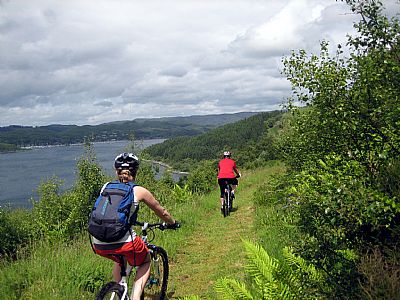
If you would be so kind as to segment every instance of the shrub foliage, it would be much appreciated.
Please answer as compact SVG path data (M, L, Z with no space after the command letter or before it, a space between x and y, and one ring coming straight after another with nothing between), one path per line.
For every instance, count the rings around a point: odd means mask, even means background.
M328 274L328 281L335 288L332 297L361 297L360 287L366 291L367 274L360 272L361 257L376 249L383 253L384 263L393 267L398 266L398 259L393 259L393 253L398 246L400 213L399 183L395 180L399 178L400 124L398 120L400 92L399 86L400 70L400 26L397 17L390 19L384 15L382 2L372 0L368 1L346 0L351 10L361 16L359 23L355 24L358 36L348 38L349 57L345 57L342 45L337 46L335 55L331 56L329 44L322 41L320 55L310 55L301 50L284 59L284 71L293 88L293 96L288 102L289 115L285 117L281 134L274 144L292 171L291 185L286 192L286 199L295 199L297 204L294 210L298 217L297 224L303 233L303 238L296 246L296 250ZM298 102L302 103L301 108L294 105Z

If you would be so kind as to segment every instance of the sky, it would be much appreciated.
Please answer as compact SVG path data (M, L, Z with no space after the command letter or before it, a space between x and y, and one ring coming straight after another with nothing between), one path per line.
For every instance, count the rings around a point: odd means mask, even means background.
M108 122L133 119L230 113L249 111L267 111L279 109L291 94L291 86L282 73L282 58L288 56L294 50L304 49L310 53L319 53L319 45L324 39L334 45L347 42L346 35L354 33L353 23L358 19L342 1L328 0L81 0L0 0L0 126L16 125L37 126L56 124L94 125ZM391 13L399 9L398 0L385 0L385 5Z

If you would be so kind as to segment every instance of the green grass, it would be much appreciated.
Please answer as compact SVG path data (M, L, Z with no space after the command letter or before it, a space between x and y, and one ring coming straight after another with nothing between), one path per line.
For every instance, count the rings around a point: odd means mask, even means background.
M11 263L4 263L0 271L0 299L86 299L91 297L93 291L97 289L102 282L102 275L109 271L108 267L102 263L102 259L91 252L88 238L84 239L82 238L68 244L53 245L43 242L35 245L30 256L25 258L21 258Z
M111 271L113 262L94 254L91 248L88 235L85 233L74 241L57 245L41 242L35 245L28 255L21 254L17 260L12 262L3 260L0 266L0 299L93 299L100 286L105 282L111 280ZM208 209L206 205L199 205L199 197L190 202L167 208L174 216L178 220L182 222L182 228L175 231L156 231L156 239L152 242L166 248L172 264L176 255L187 236L190 236L192 231L200 226L202 212Z
M268 246L267 251L280 252L290 228L273 218L275 208L266 206L261 209L256 207L253 202L254 194L272 174L282 172L282 167L277 166L250 171L244 171L237 193L237 199L234 205L238 209L225 219L219 211L219 190L216 186L214 191L209 194L197 197L190 202L166 208L182 223L181 229L174 231L157 231L154 243L166 248L170 258L170 270L169 295L170 299L178 299L190 295L198 295L202 299L215 299L213 284L221 277L230 277L245 281L245 255L242 239L257 241L262 240ZM0 299L93 299L96 292L103 283L111 279L112 262L94 254L91 249L87 233L66 244L53 245L43 242L34 246L30 256L20 258L13 262L3 262L0 266Z

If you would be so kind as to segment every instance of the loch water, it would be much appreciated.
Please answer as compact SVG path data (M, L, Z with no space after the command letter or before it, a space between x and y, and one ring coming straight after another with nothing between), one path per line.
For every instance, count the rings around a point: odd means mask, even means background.
M0 153L0 207L9 206L13 208L20 207L31 207L31 198L37 196L36 190L40 183L49 179L55 176L63 181L61 188L66 189L72 186L77 177L77 171L76 166L78 159L84 155L85 150L83 145L79 145L36 147L28 150L9 153ZM124 151L131 141L111 141L105 142L93 143L93 147L97 161L107 174L114 175L113 164L115 156ZM152 139L138 142L135 146L139 148L145 148L151 145L165 141L162 139Z

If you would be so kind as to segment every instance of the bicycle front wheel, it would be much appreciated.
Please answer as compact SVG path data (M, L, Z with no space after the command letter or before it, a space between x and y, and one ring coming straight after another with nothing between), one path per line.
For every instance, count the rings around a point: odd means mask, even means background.
M124 292L124 287L121 285L115 282L110 282L106 284L105 284L100 291L96 297L96 300L124 300L128 300L128 298L126 295L123 299L122 297Z
M161 300L165 299L167 290L169 272L169 268L167 252L163 248L156 246L148 245L151 253L151 268L150 275L148 280L144 291L144 295L142 295L142 300L147 299L156 299Z

